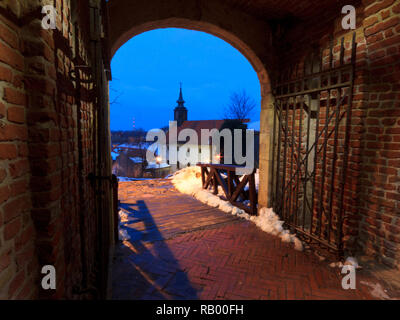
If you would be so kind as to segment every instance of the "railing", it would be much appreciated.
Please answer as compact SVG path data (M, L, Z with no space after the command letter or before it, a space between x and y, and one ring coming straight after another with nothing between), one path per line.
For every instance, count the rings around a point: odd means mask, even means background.
M202 183L203 189L213 188L213 193L217 195L219 186L221 187L227 200L233 205L243 210L252 215L257 215L257 192L255 182L255 169L249 174L241 176L236 175L236 169L239 167L234 165L214 164L198 164L201 169ZM247 184L249 188L246 188Z

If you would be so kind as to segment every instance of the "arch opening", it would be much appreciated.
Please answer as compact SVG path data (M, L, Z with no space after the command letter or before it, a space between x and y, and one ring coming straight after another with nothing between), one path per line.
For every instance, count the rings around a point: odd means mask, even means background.
M235 35L213 24L201 21L194 21L189 19L179 18L168 18L168 19L153 21L138 25L121 34L117 39L111 43L111 56L113 57L120 47L121 47L128 41L136 36L149 31L160 29L174 28L205 32L223 40L239 51L249 62L257 74L260 83L261 93L261 97L267 95L271 92L270 79L266 67L254 51L243 41Z
M213 23L197 19L185 18L170 17L163 19L152 19L150 18L146 21L135 25L130 24L117 27L113 34L110 37L111 56L113 57L119 48L132 38L145 32L158 29L177 28L203 32L214 36L226 42L241 53L248 61L256 73L260 84L261 107L260 120L259 151L259 168L260 170L258 200L259 208L270 205L271 176L272 168L271 164L273 158L271 145L272 141L273 115L273 97L271 91L271 86L270 77L267 71L267 67L272 70L273 53L270 43L270 33L269 28L265 23L257 27L257 32L263 28L262 33L262 38L257 34L259 41L253 39L252 46L259 46L255 50L243 40L233 32L221 27L219 23ZM271 52L266 52L265 48L271 48ZM113 23L112 16L111 17L111 23Z

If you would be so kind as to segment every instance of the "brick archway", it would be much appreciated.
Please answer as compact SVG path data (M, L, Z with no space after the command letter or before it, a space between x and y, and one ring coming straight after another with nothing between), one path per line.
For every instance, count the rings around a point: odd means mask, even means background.
M271 153L270 148L272 121L272 100L270 76L273 70L275 56L272 44L272 34L269 25L261 20L257 20L245 13L238 11L232 13L232 9L217 3L207 3L197 0L188 0L183 3L179 0L173 0L166 2L161 0L149 1L110 0L108 6L110 21L110 34L109 38L112 56L125 43L135 36L148 31L165 28L179 28L205 32L215 36L225 41L242 53L253 67L259 78L261 91L261 97L260 176L260 182L259 203L264 206L268 205L270 184L269 178ZM250 28L254 32L247 32ZM229 9L230 15L226 14Z
M206 32L222 39L232 45L246 57L257 73L260 81L262 96L270 92L270 82L267 70L271 72L273 64L273 56L272 35L269 24L261 20L257 20L245 13L238 11L232 11L232 8L216 3L205 3L205 1L193 0L148 1L110 0L108 6L110 21L110 33L109 38L112 56L127 41L138 34L148 31L161 28L170 28L174 27ZM230 14L226 14L228 9ZM251 34L247 31L251 29Z
M261 94L266 94L270 92L270 80L265 66L263 63L253 50L245 43L236 36L210 23L194 21L188 19L178 18L170 18L168 19L148 22L134 27L127 32L123 34L111 44L112 57L122 45L132 38L142 33L156 29L171 28L179 28L205 32L213 35L229 43L246 57L256 72L260 82L261 90Z
M129 38L147 30L173 26L208 32L225 40L242 52L257 71L262 85L261 138L261 165L260 204L267 204L269 159L272 98L269 79L276 80L279 71L299 66L299 75L305 74L304 66L309 50L313 56L321 49L333 48L336 59L340 60L340 43L352 39L354 30L342 30L341 5L354 4L357 10L356 39L356 72L354 78L348 171L343 185L330 183L329 188L335 193L331 203L337 203L339 189L344 190L346 213L343 223L344 247L348 253L366 255L392 268L400 271L400 178L400 101L399 2L392 0L370 0L304 1L248 0L54 0L50 1L2 0L0 7L0 299L16 299L53 298L74 299L107 296L109 249L113 247L113 233L112 196L108 177L111 171L107 86L109 58L108 40L114 53ZM42 268L46 265L53 265L57 272L56 290L43 290L41 286ZM42 6L53 3L57 10L56 29L42 29ZM391 278L382 265L376 265L379 277ZM333 291L327 287L327 299L336 298ZM331 151L328 157L333 160L342 154ZM332 178L337 171L331 164L328 173ZM288 274L286 268L279 278L279 283ZM321 112L321 124L329 113ZM250 269L254 275L254 265L249 264ZM367 262L365 271L372 271ZM328 57L325 64L332 65ZM317 297L307 294L308 299Z

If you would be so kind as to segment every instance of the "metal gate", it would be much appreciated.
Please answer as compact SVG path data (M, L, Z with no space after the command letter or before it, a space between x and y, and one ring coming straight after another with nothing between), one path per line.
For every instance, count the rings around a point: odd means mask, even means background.
M355 65L356 43L354 33L352 41L347 47L343 37L339 47L334 48L332 40L328 49L318 49L307 57L300 69L299 65L282 73L274 87L275 109L273 138L272 183L272 202L275 211L288 226L307 242L314 242L341 255L343 250L343 231L345 183L348 159L354 72Z

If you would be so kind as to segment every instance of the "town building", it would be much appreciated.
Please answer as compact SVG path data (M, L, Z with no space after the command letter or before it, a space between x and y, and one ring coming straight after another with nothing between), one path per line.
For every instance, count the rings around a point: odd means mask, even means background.
M167 157L166 162L171 164L171 173L191 165L190 163L183 163L178 160L177 163L170 163L171 148L175 148L176 152L179 153L179 151L185 144L185 149L187 153L187 159L191 158L189 150L197 150L197 156L196 161L192 165L198 163L224 163L225 154L223 137L220 141L220 150L213 146L211 137L204 143L201 138L202 136L202 130L208 130L206 131L216 130L220 132L226 129L230 130L232 137L232 147L233 145L233 130L240 129L244 135L247 128L248 119L242 120L221 119L217 120L188 120L188 110L185 106L185 102L183 98L182 86L181 85L177 102L178 104L174 110L174 120L177 124L177 145L173 144L173 140L170 132L167 133ZM192 145L187 141L183 141L179 140L180 133L186 129L190 129L194 131L198 139L197 144ZM254 150L259 150L258 145ZM244 144L242 148L246 148ZM232 148L232 155L234 151Z

